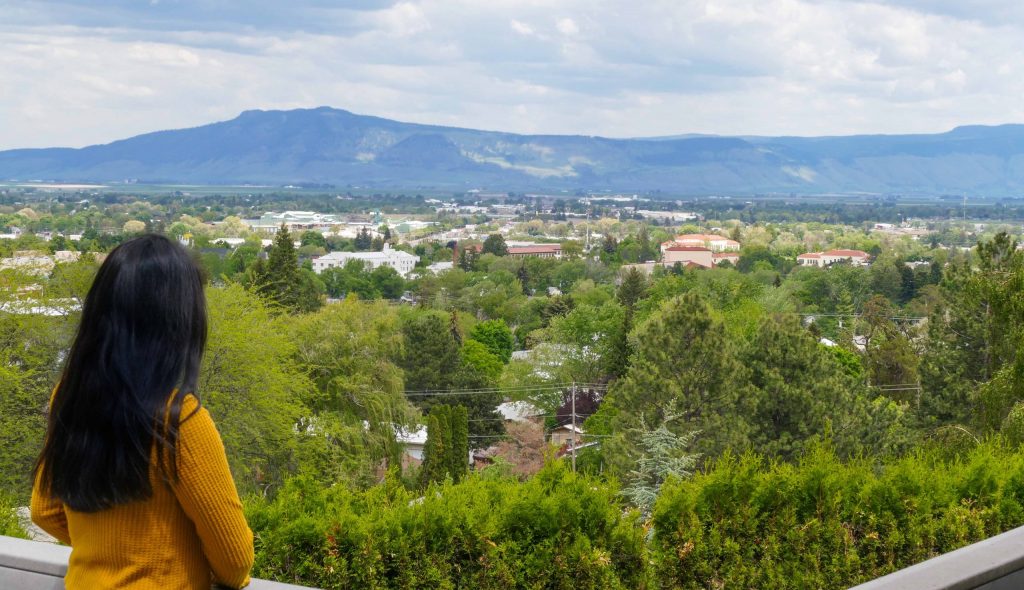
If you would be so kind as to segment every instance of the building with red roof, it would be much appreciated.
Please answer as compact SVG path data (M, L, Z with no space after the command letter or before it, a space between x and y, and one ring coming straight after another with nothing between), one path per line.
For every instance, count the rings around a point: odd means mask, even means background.
M870 260L870 255L864 251L844 249L837 249L824 252L805 253L797 256L798 265L824 267L840 262L849 262L854 265L866 265Z

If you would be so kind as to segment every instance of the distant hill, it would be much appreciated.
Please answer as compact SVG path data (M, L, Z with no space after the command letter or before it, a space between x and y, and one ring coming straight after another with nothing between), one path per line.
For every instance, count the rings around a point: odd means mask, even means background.
M586 136L525 135L406 123L323 107L285 111L247 111L232 120L189 129L161 131L82 149L56 148L0 151L0 179L105 182L132 179L150 183L259 184L325 183L334 185L412 189L585 190L646 191L659 189L672 194L835 193L866 192L880 193L1024 195L1024 125L968 126L933 135L871 135L840 137L727 137L692 135L645 139L614 139Z

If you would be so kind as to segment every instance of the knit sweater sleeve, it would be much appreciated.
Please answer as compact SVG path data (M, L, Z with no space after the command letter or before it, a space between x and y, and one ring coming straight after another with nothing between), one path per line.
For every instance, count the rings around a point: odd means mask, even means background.
M67 518L63 503L43 490L40 484L40 474L37 474L31 495L30 512L32 521L46 532L66 545L71 544Z
M198 405L194 397L188 396L183 404L178 446L178 481L175 487L175 494L184 511L194 524L213 574L215 582L233 588L241 588L249 583L249 573L254 561L253 535L245 520L240 499L230 472L223 443L211 418L204 407L193 413Z

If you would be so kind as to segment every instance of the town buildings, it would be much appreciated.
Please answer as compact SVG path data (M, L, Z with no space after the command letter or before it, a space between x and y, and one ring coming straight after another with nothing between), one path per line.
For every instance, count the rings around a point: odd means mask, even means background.
M319 213L310 211L285 211L281 213L268 212L261 216L259 220L246 221L252 231L274 234L278 231L282 225L291 232L307 230L318 230L333 229L346 224L343 220L339 219L336 215Z

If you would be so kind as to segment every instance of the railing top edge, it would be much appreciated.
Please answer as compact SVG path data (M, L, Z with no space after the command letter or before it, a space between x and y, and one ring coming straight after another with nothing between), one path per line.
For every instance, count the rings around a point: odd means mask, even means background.
M1024 570L1024 527L1020 527L982 541L972 544L854 587L850 590L969 590L998 579L1016 571Z

